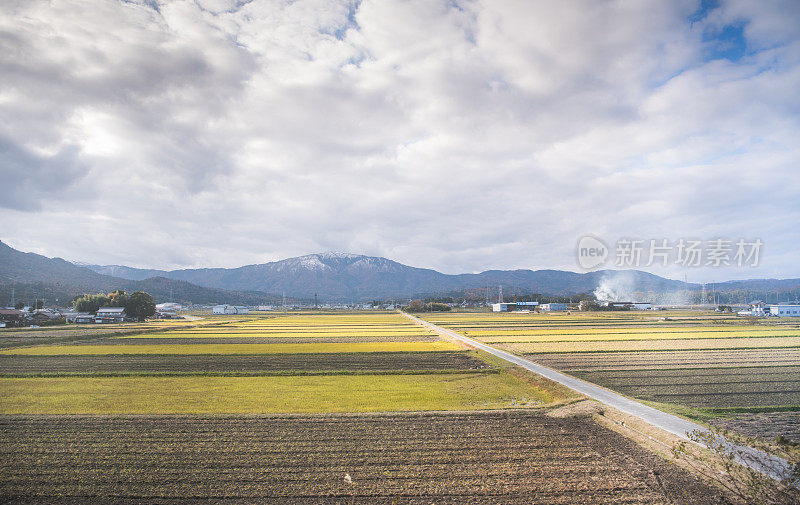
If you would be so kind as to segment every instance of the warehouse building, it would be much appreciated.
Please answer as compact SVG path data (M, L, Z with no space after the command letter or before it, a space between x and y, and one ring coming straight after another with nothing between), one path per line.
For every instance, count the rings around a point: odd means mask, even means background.
M547 303L541 305L540 308L541 311L563 311L567 310L567 303Z
M502 302L493 304L492 305L492 310L495 312L529 311L532 310L537 306L538 306L538 302Z
M773 305L769 308L769 312L771 316L786 317L800 317L800 304L788 304L784 305Z

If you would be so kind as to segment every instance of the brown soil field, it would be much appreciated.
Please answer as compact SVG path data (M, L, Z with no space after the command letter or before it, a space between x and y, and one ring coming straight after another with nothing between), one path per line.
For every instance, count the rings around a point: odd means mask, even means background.
M73 342L85 340L94 340L106 337L163 331L163 329L138 325L133 325L126 327L118 325L108 326L97 325L99 326L78 327L69 325L57 327L53 329L16 329L0 331L0 348L8 348L31 345L42 345L65 342Z
M286 371L379 371L488 370L492 366L478 358L473 351L432 351L425 352L330 353L237 355L92 355L44 356L18 356L0 355L0 374L5 375L119 373L131 372L142 373L222 373L253 374Z
M654 370L595 371L591 372L571 371L572 375L630 396L651 401L682 404L687 406L705 408L750 407L761 406L792 406L800 404L800 367L750 367L746 368Z
M800 443L800 412L776 412L772 413L740 413L729 417L712 419L712 424L723 429L737 432L749 437L756 438L769 442L774 442L779 436L783 436L795 443Z
M121 417L0 417L0 501L7 503L213 503L424 504L501 503L505 504L610 503L719 503L721 496L694 477L618 435L585 418L552 418L536 412L497 411L481 413L258 417L199 417L195 416Z
M546 366L564 371L577 370L592 371L605 370L685 368L706 367L741 367L758 365L769 366L800 365L800 349L790 348L788 349L759 349L668 351L598 353L567 353L525 354L526 358Z

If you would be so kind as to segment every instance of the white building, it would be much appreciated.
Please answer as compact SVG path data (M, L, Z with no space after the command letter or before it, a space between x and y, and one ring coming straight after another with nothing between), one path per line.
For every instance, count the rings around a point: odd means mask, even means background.
M545 311L563 311L567 310L567 303L548 303L540 305L540 310Z
M212 308L212 314L219 315L225 315L248 314L249 312L249 308L242 306L221 305L217 305Z
M652 305L651 303L643 302L635 302L633 303L632 304L632 308L636 310L650 310L652 309Z
M522 311L524 310L529 311L533 309L538 306L538 302L502 302L498 303L492 304L492 310L495 312L501 312Z
M94 319L96 323L119 323L123 322L126 315L124 307L104 307L97 311Z
M784 305L772 305L770 308L770 315L774 316L783 317L800 317L800 304L788 304Z

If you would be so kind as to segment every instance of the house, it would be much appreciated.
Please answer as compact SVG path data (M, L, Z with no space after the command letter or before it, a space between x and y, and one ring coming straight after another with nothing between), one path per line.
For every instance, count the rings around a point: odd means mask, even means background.
M96 323L119 323L123 322L126 315L124 307L106 307L98 309L94 319Z
M65 319L67 323L84 324L93 323L95 318L92 314L84 312L74 312L65 314Z
M19 310L13 309L6 309L0 308L0 322L5 323L4 327L7 326L17 326L22 322L23 318L23 312Z
M567 303L548 303L540 305L540 310L545 311L563 311L567 310Z
M30 318L31 322L38 325L41 324L46 323L52 320L62 317L60 313L52 311L45 309L37 310Z
M800 304L782 304L780 305L772 305L769 310L770 316L785 317L800 317Z

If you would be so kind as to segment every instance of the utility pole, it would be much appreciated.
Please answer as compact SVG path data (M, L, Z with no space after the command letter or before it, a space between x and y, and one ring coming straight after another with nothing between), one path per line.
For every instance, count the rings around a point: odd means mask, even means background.
M15 291L13 287L11 290L11 308L15 308L16 303L15 300Z
M318 297L316 292L314 295L314 310L317 310L318 308Z

